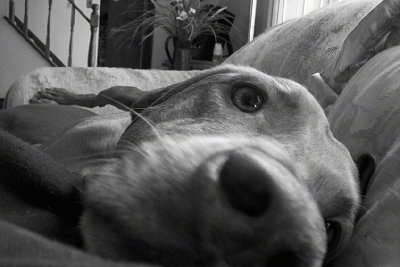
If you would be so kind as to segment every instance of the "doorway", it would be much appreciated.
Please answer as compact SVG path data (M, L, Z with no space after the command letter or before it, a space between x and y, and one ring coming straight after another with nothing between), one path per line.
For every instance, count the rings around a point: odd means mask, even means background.
M101 0L100 16L99 37L98 66L109 67L117 67L141 69L147 69L151 68L152 47L153 42L151 37L142 42L141 41L142 37L147 33L140 32L134 40L121 43L121 41L117 40L117 36L112 36L111 33L114 29L139 17L143 12L148 10L151 8L149 0L139 0L135 1L135 12L126 12L132 4L132 0Z

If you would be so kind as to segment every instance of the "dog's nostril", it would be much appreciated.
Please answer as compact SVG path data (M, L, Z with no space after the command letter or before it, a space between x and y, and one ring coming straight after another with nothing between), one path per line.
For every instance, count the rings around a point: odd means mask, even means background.
M254 217L262 215L268 208L270 197L269 191L266 182L269 178L268 175L259 163L242 153L236 152L232 152L225 163L222 167L219 178L219 184L229 203L233 208L249 216Z
M270 257L266 265L266 267L286 267L284 266L291 267L297 267L306 266L296 252L288 250L289 251L282 251Z

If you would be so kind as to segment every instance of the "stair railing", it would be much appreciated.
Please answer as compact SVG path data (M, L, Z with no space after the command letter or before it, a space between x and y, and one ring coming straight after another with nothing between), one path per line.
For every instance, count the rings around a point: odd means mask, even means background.
M4 17L24 38L29 43L53 66L66 66L51 50L51 36L50 32L51 28L51 16L53 0L48 0L47 30L45 43L42 42L34 33L29 30L29 0L25 0L24 17L23 22L15 16L15 4L14 0L9 0L9 10L8 17ZM73 43L76 11L81 15L83 19L87 21L91 31L88 53L88 59L87 64L90 68L96 66L97 37L97 33L99 25L99 4L94 4L91 6L92 10L90 17L87 17L81 9L75 4L75 0L65 0L71 4L70 31L67 66L72 66Z

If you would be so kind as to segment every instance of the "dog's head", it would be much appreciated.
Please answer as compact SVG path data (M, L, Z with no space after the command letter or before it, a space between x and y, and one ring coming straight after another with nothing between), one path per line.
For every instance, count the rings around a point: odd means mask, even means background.
M359 199L356 178L356 170L348 151L333 137L323 111L314 98L301 85L285 79L272 77L253 69L244 67L222 66L206 72L187 81L149 93L135 103L135 108L146 108L134 121L121 138L116 158L88 177L82 226L83 235L88 249L101 255L122 260L134 260L171 265L216 265L221 264L251 266L321 266L327 250L329 259L336 255L343 247L350 235Z

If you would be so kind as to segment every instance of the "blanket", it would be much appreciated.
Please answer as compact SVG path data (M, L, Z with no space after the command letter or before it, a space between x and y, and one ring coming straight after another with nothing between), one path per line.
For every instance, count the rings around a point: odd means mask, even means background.
M4 131L0 130L0 190L0 236L0 266L143 266L138 264L117 263L101 259L84 251L79 231L79 216L81 211L79 194L82 182L82 178L77 174L67 169L42 152Z

